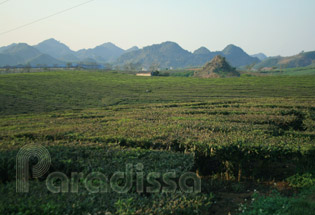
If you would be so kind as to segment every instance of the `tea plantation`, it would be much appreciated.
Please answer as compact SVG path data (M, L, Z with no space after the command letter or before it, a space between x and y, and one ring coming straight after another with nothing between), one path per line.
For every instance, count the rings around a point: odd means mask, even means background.
M314 196L315 176L315 76L278 76L207 79L180 77L140 77L112 72L92 71L63 71L0 75L0 214L194 214L225 214L229 213L263 214L297 214L302 210L307 214L313 212L315 208ZM111 178L117 171L126 171L126 165L131 165L137 178L141 174L146 177L153 172L162 174L172 172L172 183L165 183L161 176L157 179L162 185L155 194L145 189L140 192L136 189L138 180L133 181L131 189L125 193L118 193L113 191L93 193L87 191L84 187L84 180L79 180L78 192L53 193L48 190L45 181L49 173L58 171L71 178L73 172L81 172L85 177L92 172L100 172ZM44 176L34 179L30 173L29 193L16 193L16 156L20 148L27 144L37 144L43 146L49 151L51 158L51 166ZM201 181L201 192L185 192L179 188L179 177L188 172L196 173ZM244 197L251 199L252 194L258 200L246 202ZM173 193L166 189L173 186L177 188ZM144 187L148 187L148 181L144 180ZM36 164L36 158L32 158L31 163ZM139 164L143 164L143 169L139 170ZM284 184L284 188L280 188L278 184ZM259 194L253 190L260 190Z

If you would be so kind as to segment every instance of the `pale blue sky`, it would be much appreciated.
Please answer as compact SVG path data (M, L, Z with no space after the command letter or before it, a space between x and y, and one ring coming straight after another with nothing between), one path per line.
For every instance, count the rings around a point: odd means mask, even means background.
M76 50L83 48L89 48L107 42L112 42L125 49L129 48L134 45L141 47L166 41L174 41L189 51L193 51L203 45L211 50L222 50L227 44L234 44L241 47L250 54L262 52L270 56L279 55L292 55L303 51L315 51L315 0L95 0L90 3L56 16L9 33L0 35L0 47L15 42L25 42L32 45L49 38L54 38L68 45L71 49ZM11 0L0 5L0 33L33 21L81 3L87 0Z

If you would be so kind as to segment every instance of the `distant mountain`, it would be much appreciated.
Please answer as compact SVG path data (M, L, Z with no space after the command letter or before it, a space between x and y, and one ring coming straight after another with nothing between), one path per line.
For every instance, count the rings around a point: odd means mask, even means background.
M51 67L56 65L61 66L59 65L64 65L66 64L62 61L58 60L54 58L49 55L45 54L42 54L32 59L28 60L28 62L27 63L34 67L39 66L47 66Z
M255 65L254 65L253 69L261 69L267 67L273 67L279 64L277 63L280 62L281 58L282 59L284 58L280 56L275 56L277 57L271 57L267 58L259 63Z
M268 57L266 55L262 53L258 53L258 54L251 55L251 57L255 57L262 61L266 59Z
M259 62L261 61L257 58L252 57L247 54L240 48L236 46L232 45L227 46L223 51L212 52L203 46L192 53L182 48L177 44L173 42L164 42L164 43L152 45L136 51L130 53L126 53L119 57L115 63L122 66L130 63L147 67L158 64L160 68L179 68L201 66L213 58L217 55L223 55L232 66L238 67Z
M10 66L14 66L18 64L19 60L19 59L13 56L5 54L0 53L0 67Z
M177 43L171 42L165 42L163 43L145 47L142 49L123 54L122 56L118 58L115 64L122 65L132 63L137 65L141 65L148 68L154 65L163 68L167 68L172 67L177 68L186 66L187 62L193 54L181 48Z
M126 52L136 51L140 49L136 46L134 46L130 48L125 51Z
M4 50L2 52L0 56L0 66L14 66L20 64L26 64L29 60L34 58L40 56L41 54L38 50L24 43L20 43L18 44L12 45Z
M232 67L227 63L225 58L219 55L217 55L209 62L205 64L201 71L196 72L194 76L196 77L209 78L229 77L239 77L240 75L236 70L236 69Z
M304 67L314 65L315 67L315 51L311 52L303 52L297 55L292 56L288 57L283 57L279 56L275 57L270 57L257 64L252 68L257 69L259 69L275 67L276 68L289 68Z
M83 64L87 63L95 65L96 64L101 65L106 63L110 63L116 66L127 68L139 68L143 67L150 68L175 68L200 67L212 59L217 55L221 55L225 57L227 62L234 67L240 67L261 62L258 58L250 56L239 47L232 45L227 46L223 51L218 51L212 52L205 47L201 47L192 53L184 49L174 42L166 42L145 47L141 49L135 46L127 50L123 50L112 43L105 43L90 49L82 49L76 52L71 50L68 46L54 39L48 39L32 47L24 43L17 44L13 44L4 47L0 47L0 66L4 66L8 65L12 66L30 63L34 64L59 65L66 65L66 63Z
M250 56L240 48L236 46L231 44L232 45L229 45L221 52L222 54L231 65L235 67L238 67L251 64L260 62L261 61L257 58L252 57Z
M20 62L23 62L30 59L38 56L42 54L42 53L33 47L25 43L19 43L8 48L1 53L12 56L13 56L19 59Z
M46 55L42 53L35 48L24 43L20 43L18 44L12 45L1 52L0 57L0 66L10 66L23 65L30 64L34 66L38 65L36 64L46 65L61 64L62 62L63 61L59 61L52 57L48 55Z
M127 52L122 49L111 43L105 43L94 48L90 49L82 49L76 52L72 51L69 47L62 43L54 39L49 39L40 43L34 47L44 54L47 54L59 60L66 62L70 62L75 63L82 62L105 63L110 62L116 59L124 53ZM138 47L133 47L127 51L138 50Z
M69 47L62 43L54 39L49 39L42 42L35 46L34 47L42 53L49 55L54 58L58 59L62 61L69 62L77 62L80 60L75 56L75 52L70 49Z
M194 51L193 54L196 55L207 55L211 54L210 50L208 50L208 49L204 47L200 47L200 48Z
M104 63L111 62L115 60L119 57L126 51L118 47L112 43L105 43L92 49L85 49L79 50L76 54L76 56L80 59L82 59L91 58L100 63Z
M83 58L85 59L81 59L80 62L80 63L85 64L97 64L97 61L95 59L91 58Z
M9 48L17 45L18 44L14 43L13 44L6 46L0 47L0 53L1 53L5 50Z
M68 62L73 63L78 63L101 64L111 62L115 60L124 53L138 50L138 47L135 46L130 49L126 51L118 47L111 43L105 43L92 49L83 49L76 52L72 51L69 47L62 43L54 39L48 39L34 46L30 46L24 43L16 44L12 44L8 46L0 47L0 66L4 66L9 65L9 66L24 65L28 63L34 64L49 65L53 65L57 64L64 65Z
M200 48L196 50L193 52L193 56L189 59L188 64L189 65L194 67L195 66L201 66L203 65L210 60L215 57L215 56L220 54L220 52L212 52L206 48L204 47L200 47Z

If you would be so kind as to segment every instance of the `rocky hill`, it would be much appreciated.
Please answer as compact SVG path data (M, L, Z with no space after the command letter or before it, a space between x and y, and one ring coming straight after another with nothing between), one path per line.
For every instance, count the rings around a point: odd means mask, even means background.
M196 72L194 76L196 77L209 78L231 77L237 77L241 75L237 72L235 68L231 67L227 62L225 58L219 55L217 55L209 62L205 64L201 71Z

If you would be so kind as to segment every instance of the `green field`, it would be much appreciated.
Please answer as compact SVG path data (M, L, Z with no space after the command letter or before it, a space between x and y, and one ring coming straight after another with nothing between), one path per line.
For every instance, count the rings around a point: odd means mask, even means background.
M260 208L267 214L300 214L302 209L304 214L311 214L315 209L314 196L315 174L315 76L278 76L207 79L180 77L138 77L134 75L97 71L59 71L0 75L0 173L0 214L89 214L227 214L230 210L233 215L244 210L243 214L260 214ZM40 144L48 149L52 158L52 165L48 172L60 171L70 177L72 172L81 172L86 175L96 170L110 176L116 171L124 171L127 163L135 165L141 162L144 166L144 175L153 172L175 172L174 181L178 181L179 176L187 172L195 172L201 179L202 188L200 193L168 192L153 194L146 191L138 193L133 189L124 195L113 192L92 194L83 189L78 193L53 194L48 192L45 186L44 177L30 180L30 193L25 194L15 193L16 161L16 154L21 147L29 143ZM244 202L245 198L251 199L253 194L258 201ZM278 184L285 184L286 189L280 189ZM270 196L271 190L280 190ZM253 191L258 189L261 194Z
M310 66L308 67L304 67L292 68L280 69L276 69L269 71L262 71L258 72L258 73L266 75L285 76L302 76L311 75L315 75L315 70L314 66ZM255 71L254 73L256 73Z
M208 101L213 99L252 98L282 97L301 98L313 98L315 76L303 77L253 77L214 79L209 80L196 78L168 77L137 77L133 75L123 74L117 74L108 72L70 71L64 72L54 72L2 75L0 80L1 100L0 112L2 115L26 113L34 113L64 110L93 108L98 107L104 107L121 104L139 104L158 103L177 102Z

